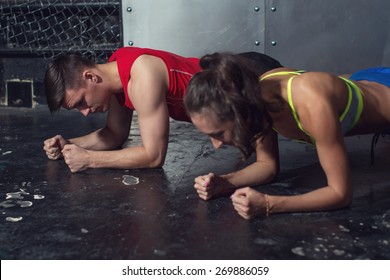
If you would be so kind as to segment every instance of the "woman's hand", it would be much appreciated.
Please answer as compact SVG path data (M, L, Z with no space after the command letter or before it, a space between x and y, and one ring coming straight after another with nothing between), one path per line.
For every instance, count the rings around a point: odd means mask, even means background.
M204 200L209 200L209 199L230 194L236 187L227 180L220 176L213 174L215 173L210 173L207 175L199 176L195 178L195 182L194 186L200 198Z
M268 200L267 195L259 192L249 187L244 187L246 188L237 189L231 197L232 202L234 208L241 217L248 220L261 215L268 215L269 209L269 204Z

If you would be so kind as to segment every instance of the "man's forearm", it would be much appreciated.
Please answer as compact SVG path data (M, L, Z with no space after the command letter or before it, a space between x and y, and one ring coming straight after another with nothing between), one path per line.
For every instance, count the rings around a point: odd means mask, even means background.
M88 150L99 151L111 150L115 149L119 147L124 143L126 139L124 136L120 137L115 135L106 128L102 128L84 136L74 138L67 140L71 143Z
M153 157L149 156L144 147L140 146L135 147L131 147L119 150L111 151L89 151L89 156L90 168L104 168L123 169L146 168L153 168L160 167L163 165L165 157Z

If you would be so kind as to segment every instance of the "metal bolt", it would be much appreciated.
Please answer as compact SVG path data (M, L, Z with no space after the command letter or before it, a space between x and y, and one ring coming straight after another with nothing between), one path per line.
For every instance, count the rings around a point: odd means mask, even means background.
M253 43L257 46L261 45L260 44L260 41L257 41L257 40Z
M134 42L132 41L128 41L128 45L131 46L135 45L134 44Z
M271 7L271 11L274 12L276 11L276 7Z
M271 41L271 45L274 46L278 43L275 41Z
M259 12L260 10L261 9L257 6L255 6L254 9L255 12Z
M131 7L127 7L127 12L132 12L132 8Z

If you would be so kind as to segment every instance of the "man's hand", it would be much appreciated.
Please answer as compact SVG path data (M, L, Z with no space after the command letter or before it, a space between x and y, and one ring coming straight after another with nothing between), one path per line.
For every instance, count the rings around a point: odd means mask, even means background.
M43 149L44 149L48 158L52 160L56 160L62 158L63 156L61 152L64 147L64 146L69 142L60 135L57 135L53 137L45 140Z
M88 169L90 166L89 156L89 152L86 150L74 144L69 144L65 145L62 151L63 156L65 161L69 168L72 173L79 172Z

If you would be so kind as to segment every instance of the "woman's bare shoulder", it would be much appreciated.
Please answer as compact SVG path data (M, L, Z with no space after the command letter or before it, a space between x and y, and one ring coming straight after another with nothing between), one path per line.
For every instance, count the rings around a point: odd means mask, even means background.
M270 74L281 72L293 72L297 71L297 69L285 67L279 67L281 68L276 68L266 72L264 74L263 73L261 77L266 76Z
M303 85L306 87L313 87L332 88L332 87L340 85L344 83L340 77L331 73L325 72L317 72L311 71L313 72L306 72L296 77L294 81L296 85Z

